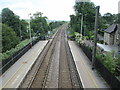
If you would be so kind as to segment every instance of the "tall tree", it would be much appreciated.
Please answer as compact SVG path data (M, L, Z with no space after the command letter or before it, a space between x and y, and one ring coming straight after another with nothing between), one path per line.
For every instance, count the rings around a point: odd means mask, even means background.
M33 15L31 22L31 30L32 28L34 32L38 35L40 35L41 38L45 38L45 36L46 36L49 29L49 27L46 20L47 18L42 16L43 13L39 12L38 12L34 14Z
M64 21L57 21L53 22L50 22L49 25L51 30L55 29L56 28L65 23Z
M12 48L16 46L19 42L19 38L18 37L12 28L7 25L3 24L2 25L2 52L3 52Z
M114 23L114 17L115 19L114 15L111 14L111 13L107 13L103 15L103 17L106 21L106 23L111 25L112 24Z
M95 29L94 28L95 14L95 7L94 3L90 2L76 2L75 6L74 7L77 17L78 18L79 15L80 20L82 16L80 15L83 15L83 19L84 23L83 21L84 25L83 27L86 27L86 29L91 30ZM79 21L79 22L80 22L81 21ZM77 20L77 21L78 21L78 20Z
M27 29L28 23L24 20L20 20L19 23L19 28L21 40L23 40L27 38L29 38L29 33Z
M8 8L4 8L2 11L2 23L7 25L12 28L13 28L13 29L17 34L17 36L20 36L19 25L19 20L20 22L19 18L20 17L16 15L12 12L14 11L12 11Z

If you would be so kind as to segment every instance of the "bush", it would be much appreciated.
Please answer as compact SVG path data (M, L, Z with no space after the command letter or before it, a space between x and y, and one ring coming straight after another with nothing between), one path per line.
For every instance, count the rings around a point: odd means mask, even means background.
M98 59L102 61L105 66L111 73L116 74L118 72L115 71L117 66L120 62L119 62L118 58L113 58L113 52L110 52L106 54L105 55L101 53L97 53L96 56Z
M21 49L29 43L31 42L31 40L27 39L23 41L17 45L16 46L16 47L6 51L7 52L1 53L0 52L0 57L1 57L3 58L0 60L4 60L8 58Z
M116 66L116 62L114 58L113 58L111 53L107 53L105 57L104 64L108 69L110 71L113 73L115 73Z

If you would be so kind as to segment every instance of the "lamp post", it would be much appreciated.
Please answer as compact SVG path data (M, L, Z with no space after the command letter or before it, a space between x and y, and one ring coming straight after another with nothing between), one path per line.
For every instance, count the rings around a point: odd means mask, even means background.
M80 15L82 15L81 20L81 34L82 36L83 26L83 14Z
M29 21L29 29L30 39L31 41L31 31L30 20ZM29 15L28 13L29 20L30 18L31 13Z
M30 40L31 40L31 32L30 19L29 21L29 28ZM32 41L31 41L30 46L31 48L32 46ZM29 20L30 18L31 13L29 15L28 13Z
M84 14L80 13L81 17L81 34L82 36L83 28L83 15Z

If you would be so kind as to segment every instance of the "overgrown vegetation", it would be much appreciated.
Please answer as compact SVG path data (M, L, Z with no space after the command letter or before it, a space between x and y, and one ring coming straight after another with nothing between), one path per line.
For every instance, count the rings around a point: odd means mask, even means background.
M71 21L70 22L70 26L72 30L73 28L74 32L78 32L81 33L81 21L83 16L83 22L82 20L83 24L82 29L83 27L82 31L82 35L86 36L86 35L90 34L88 32L92 30L93 32L94 28L94 24L95 12L95 7L94 3L90 2L77 2L74 7L76 14L77 15L70 15Z
M51 33L48 35L49 39L52 35L54 35L56 31L60 28L60 26L56 28L49 32Z
M35 38L39 37L41 39L46 39L48 35L48 31L50 31L52 36L52 34L57 30L55 28L65 23L63 22L65 21L59 21L47 23L47 17L42 15L44 14L42 12L38 12L34 13L31 17L30 15L30 20L27 21L23 20L23 19L21 20L19 16L15 14L14 13L13 11L8 8L4 8L1 13L0 20L2 20L2 23L0 23L0 26L2 26L2 53L0 53L0 55L2 58L2 60L4 60L11 56L16 52L22 48L30 42L29 37L30 39L30 31L31 29L31 38ZM28 24L29 26L29 21L30 21L30 28L31 28L29 31ZM53 30L54 29L56 30Z
M9 50L14 47L19 43L19 37L18 37L13 29L5 24L1 24L2 26L2 47L3 45L2 50L4 52L7 50Z
M119 64L120 66L120 63L118 57L114 58L113 57L114 52L109 52L105 54L99 53L96 54L96 57L103 62L103 63L107 68L107 69L115 75L117 74L116 69Z
M116 69L119 65L120 67L120 58L119 60L120 57L117 55L116 55L114 51L106 53L97 52L99 51L97 49L96 58L100 60L111 73L115 75L118 75L118 72L116 72ZM81 35L79 33L75 32L75 41L79 44L83 44L82 41L86 39L88 37L81 37ZM85 47L92 52L92 47L88 46ZM86 44L84 44L84 45L85 45Z
M28 38L29 38L29 32L27 32L27 27L28 23L24 20L20 20L19 16L14 14L13 11L12 11L8 8L4 8L1 13L2 18L1 16L0 18L2 19L2 52L7 52L5 51L12 49L10 48L14 48L18 43L19 45L20 41L24 40Z
M49 29L50 31L50 28L48 24L47 23L47 19L46 21L47 17L43 16L43 13L41 12L37 12L32 15L34 16L31 16L31 23L30 21L31 25L31 30L37 35L35 36L39 36L41 39L45 39L47 35L48 31ZM32 34L32 36L33 36L33 35Z
M76 14L74 15L70 15L70 31L73 32L77 32L81 33L81 25L82 17L83 15L83 19L82 34L84 36L88 36L88 38L92 40L93 38L94 23L95 21L95 4L91 2L76 2L74 7ZM107 13L102 16L103 15L99 14L99 27L98 32L102 37L104 34L104 30L108 28L111 24L116 23L120 22L119 21L119 14L115 14Z
M64 24L66 22L64 21L54 21L56 22L51 22L49 23L50 29L51 30L52 30Z
M21 49L29 43L32 41L29 39L25 39L27 40L24 40L17 45L13 48L10 48L12 49L5 51L7 52L1 53L0 52L0 57L2 57L1 61L2 60L4 60L11 56L15 53Z
M94 3L91 2L76 2L74 8L75 9L75 15L70 15L70 24L69 24L69 28L68 31L69 32L68 34L70 39L71 37L74 38L76 42L79 44L81 44L82 42L85 39L90 41L94 39L95 7ZM99 25L98 26L99 29L98 29L98 34L100 34L101 36L104 36L104 30L107 29L111 24L113 24L113 23L119 23L120 19L119 19L120 14L111 14L111 13L107 13L102 16L101 14L99 14ZM113 53L108 53L104 55L104 54L101 53L97 53L97 58L100 59L106 67L108 68L109 71L111 71L114 74L116 75L116 68L117 66L120 66L120 59L118 59L118 57L115 58L113 57ZM100 43L104 43L104 41L101 40L101 41L99 41ZM81 27L81 22L83 22L83 26ZM90 46L87 47L92 50ZM83 21L82 21L82 17L83 17ZM81 32L81 28L82 28L82 32Z

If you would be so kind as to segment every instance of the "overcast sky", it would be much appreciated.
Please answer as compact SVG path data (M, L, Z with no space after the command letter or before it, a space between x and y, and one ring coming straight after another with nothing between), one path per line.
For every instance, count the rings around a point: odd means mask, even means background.
M22 19L28 19L28 14L31 13L36 13L34 12L38 11L42 12L44 16L47 16L49 20L70 20L69 15L74 14L74 10L73 7L75 4L75 0L0 0L0 12L3 8L7 8L6 7L10 9ZM118 1L120 1L120 0L90 0L96 4L94 5L99 5L100 7L100 12L102 15L108 12L112 13L113 14L117 14L118 12Z

